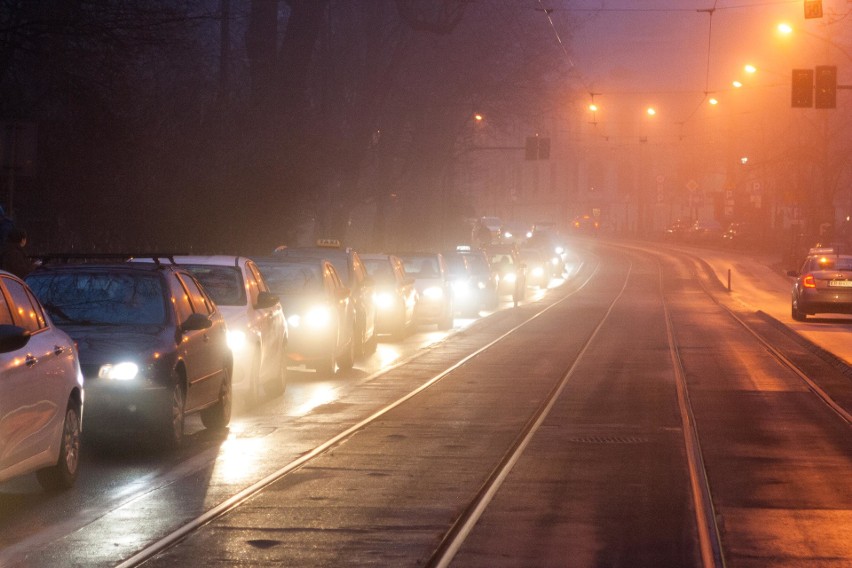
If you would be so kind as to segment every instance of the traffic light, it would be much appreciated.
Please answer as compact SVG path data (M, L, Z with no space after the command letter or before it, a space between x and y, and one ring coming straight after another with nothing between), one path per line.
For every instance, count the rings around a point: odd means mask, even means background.
M804 16L806 19L821 18L823 17L823 13L822 0L804 0Z
M793 69L792 74L792 107L797 108L808 108L813 107L814 101L814 70L810 69Z
M815 87L814 104L815 108L836 108L837 92L837 66L817 66L815 69Z

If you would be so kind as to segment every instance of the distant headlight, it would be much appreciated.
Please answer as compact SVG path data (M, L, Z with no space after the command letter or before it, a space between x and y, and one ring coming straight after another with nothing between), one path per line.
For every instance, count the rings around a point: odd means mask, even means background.
M226 338L228 347L234 352L240 351L246 346L246 333L241 330L232 330L228 329Z
M560 255L564 253L565 251L563 247L561 246L556 246L554 250L554 252L558 255Z
M396 303L396 296L389 292L383 291L385 292L378 292L373 294L374 303L377 308L385 310L393 307Z
M504 231L504 238L512 238L513 236L513 235L510 231L506 231L505 233Z
M516 280L516 274L513 272L509 272L503 275L503 280L510 283L514 283Z
M477 284L477 287L481 290L482 290L486 289L487 285L485 282L481 281L480 280Z
M427 299L436 300L443 298L444 292L442 288L438 286L432 286L424 289L423 294Z
M531 238L533 237L533 233L532 231L528 231L526 234L526 238L530 239Z
M560 260L559 258L555 257L550 260L552 265L556 266L559 264Z
M532 272L533 276L538 277L540 277L544 275L544 271L542 267L538 266L534 268L533 268Z
M290 327L295 328L300 327L302 318L300 314L294 314L287 317L287 322Z
M98 373L98 378L123 381L133 380L138 374L138 367L135 363L129 362L124 362L116 364L106 364L101 366Z

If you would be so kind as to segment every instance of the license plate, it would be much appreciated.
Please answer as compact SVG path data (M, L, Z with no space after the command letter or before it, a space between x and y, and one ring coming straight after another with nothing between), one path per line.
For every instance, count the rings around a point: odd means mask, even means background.
M833 280L828 282L829 286L832 287L852 287L852 280Z

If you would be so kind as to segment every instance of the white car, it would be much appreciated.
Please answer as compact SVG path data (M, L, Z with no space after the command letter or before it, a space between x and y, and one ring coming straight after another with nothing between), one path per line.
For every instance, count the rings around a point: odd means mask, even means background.
M286 386L286 365L285 350L288 339L286 320L278 298L271 292L253 260L240 256L221 255L197 256L171 256L175 263L188 270L198 279L217 305L225 320L228 328L228 344L233 354L233 366L232 385L236 398L250 404L257 402L265 395L270 398L282 395Z
M48 490L72 487L77 477L80 453L83 403L83 380L76 348L68 335L54 326L40 303L22 280L6 272L0 271L0 482L36 471L38 482Z

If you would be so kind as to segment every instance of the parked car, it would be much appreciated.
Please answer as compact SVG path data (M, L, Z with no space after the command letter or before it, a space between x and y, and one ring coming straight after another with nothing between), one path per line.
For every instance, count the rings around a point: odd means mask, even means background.
M293 258L281 255L255 259L259 268L271 291L279 297L288 321L289 339L287 356L290 361L313 368L321 375L333 375L338 369L347 370L353 368L358 327L355 306L350 291L345 285L331 262L321 258Z
M805 321L808 315L827 313L852 314L852 255L839 255L834 248L810 249L808 255L799 271L789 271L788 275L796 278L792 288L791 317L797 321Z
M76 348L68 335L56 327L32 292L22 280L9 273L0 271L0 482L22 475L35 472L40 485L49 490L68 488L74 484L79 470L84 393L83 379Z
M234 356L232 382L235 394L250 403L260 400L263 396L276 397L284 393L286 382L286 359L285 350L288 338L285 317L278 298L271 292L258 268L252 260L242 256L219 255L215 256L173 256L174 262L193 273L217 305L227 324L228 344Z
M374 353L377 343L377 335L375 327L376 309L373 300L374 286L357 252L349 247L343 247L339 241L334 239L319 239L315 247L278 247L275 251L276 256L291 258L323 258L329 260L334 266L341 281L350 291L356 314L356 332L355 355Z
M232 401L231 381L232 356L227 344L226 325L222 314L191 272L170 262L136 263L122 261L87 263L69 262L74 255L44 258L45 263L27 277L27 282L57 325L77 343L86 389L87 429L101 435L143 430L155 432L163 445L173 447L183 443L186 414L199 412L204 425L211 429L224 429L230 421Z
M397 339L403 337L414 321L414 312L417 301L417 291L414 278L406 274L401 260L394 255L380 254L362 254L361 258L368 273L374 282L374 302L377 311L376 324L377 328L380 333L390 334L392 338Z
M406 274L413 276L418 294L418 299L415 309L415 321L428 324L435 323L439 329L446 330L452 328L454 319L453 295L448 271L445 260L440 253L422 252L404 252L394 254L402 260Z

